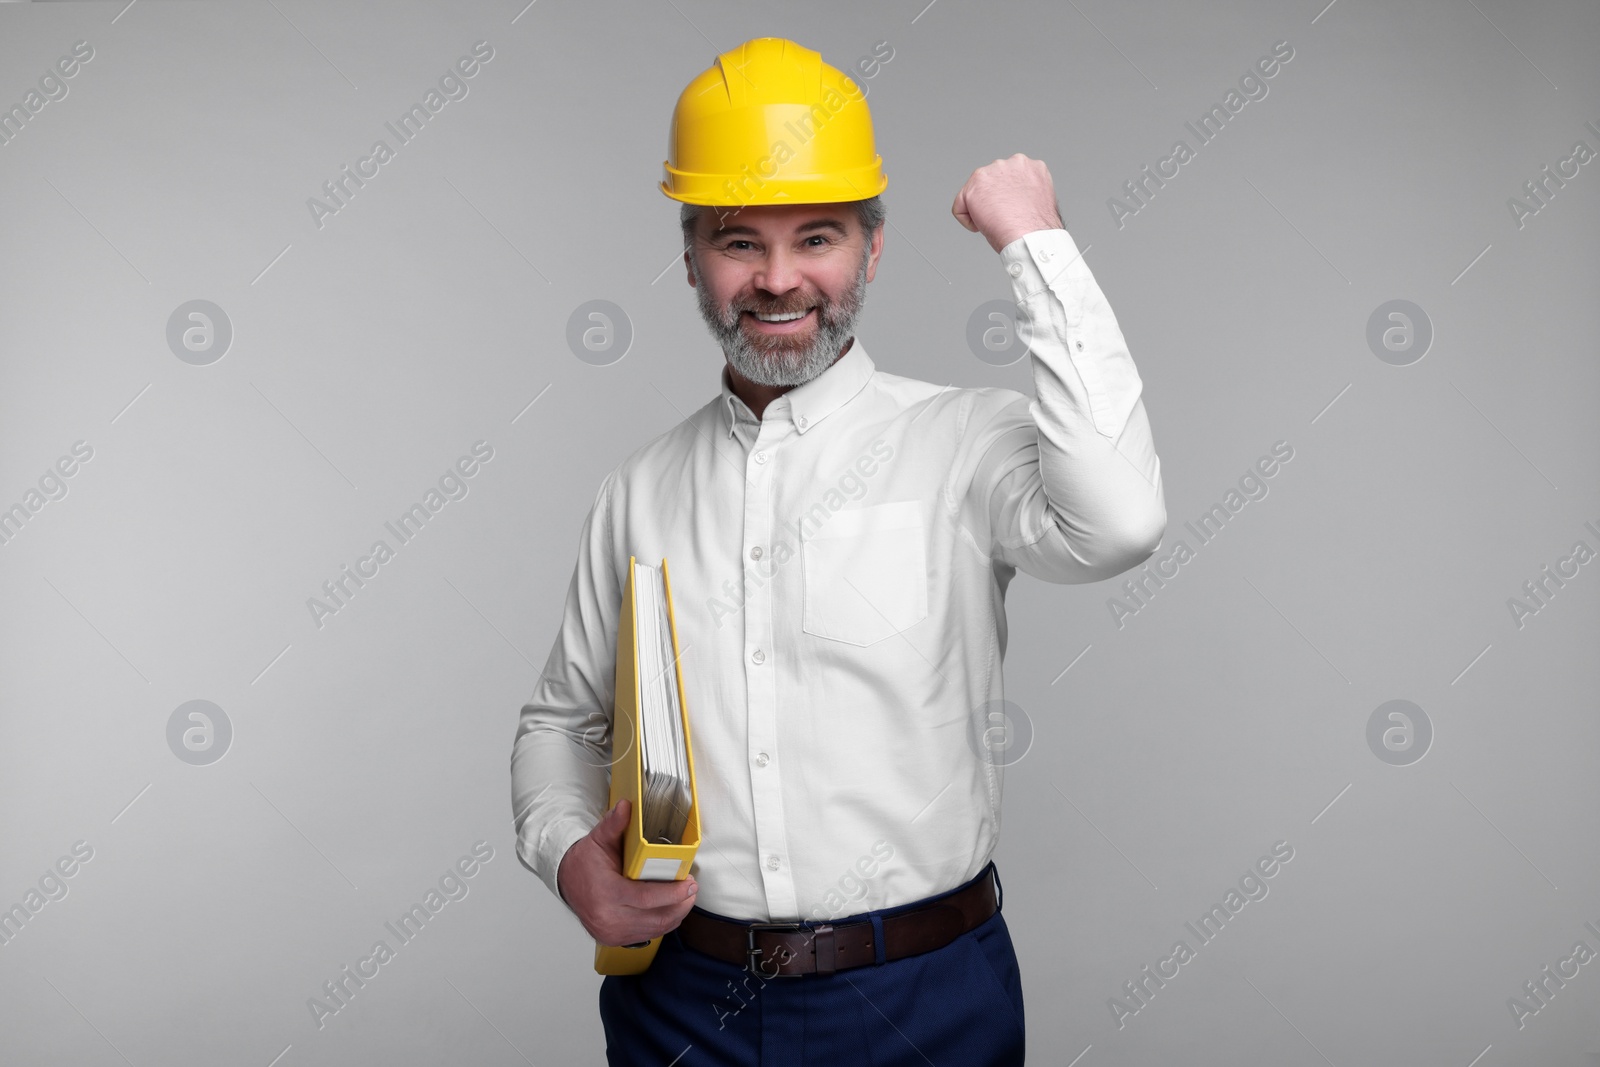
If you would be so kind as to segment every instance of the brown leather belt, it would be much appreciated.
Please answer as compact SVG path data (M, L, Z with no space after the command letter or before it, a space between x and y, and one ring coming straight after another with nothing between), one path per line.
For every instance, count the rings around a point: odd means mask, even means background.
M878 962L872 920L860 920L841 923L736 923L693 909L676 929L684 946L740 966L764 978L833 973ZM984 922L999 910L992 868L967 887L910 910L881 918L885 962L939 949Z

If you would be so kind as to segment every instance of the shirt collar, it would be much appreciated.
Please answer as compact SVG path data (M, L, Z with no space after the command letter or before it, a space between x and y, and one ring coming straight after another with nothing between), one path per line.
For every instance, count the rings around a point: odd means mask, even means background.
M875 371L875 363L866 352L859 337L855 337L845 354L814 379L790 390L769 404L763 414L763 419L788 417L801 435L816 427L826 417L856 395ZM728 367L725 362L721 374L721 407L728 437L732 435L737 420L757 421L748 406L730 389Z

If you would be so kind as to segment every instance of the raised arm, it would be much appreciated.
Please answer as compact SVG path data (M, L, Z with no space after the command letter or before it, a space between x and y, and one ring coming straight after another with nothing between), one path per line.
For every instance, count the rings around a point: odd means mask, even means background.
M977 169L957 197L952 211L964 226L982 233L1001 256L1018 306L1018 332L1028 341L1036 398L972 412L970 467L963 475L963 524L987 545L992 556L1041 579L1059 583L1100 581L1137 565L1155 552L1165 531L1166 516L1159 461L1141 398L1142 384L1112 310L1055 210L1054 187L1044 163L1019 154Z

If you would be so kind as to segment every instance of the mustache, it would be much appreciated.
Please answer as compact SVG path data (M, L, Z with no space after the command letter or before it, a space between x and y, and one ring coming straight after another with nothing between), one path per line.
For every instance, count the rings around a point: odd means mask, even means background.
M749 301L740 301L730 306L736 312L749 311L753 313L772 315L806 311L814 307L827 307L829 302L824 299L815 299L800 303L790 302L768 306L759 304Z

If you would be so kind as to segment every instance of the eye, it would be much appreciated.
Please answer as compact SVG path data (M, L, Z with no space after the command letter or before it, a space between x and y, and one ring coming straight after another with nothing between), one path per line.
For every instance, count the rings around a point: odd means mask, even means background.
M724 246L724 250L731 249L741 251L745 249L736 249L735 246L741 245L753 247L749 241L741 239L733 239Z
M832 244L831 240L827 237L820 234L812 235L805 240L810 241L814 240L823 242L825 244ZM821 247L819 246L809 246L812 247Z

